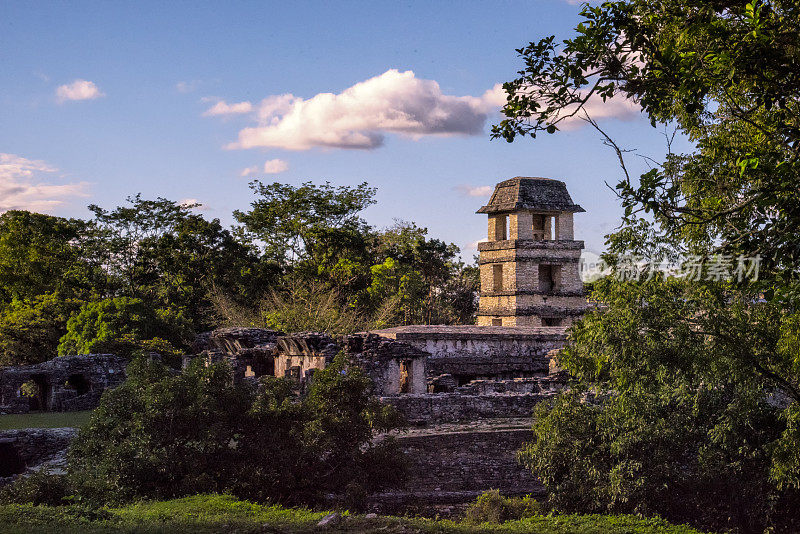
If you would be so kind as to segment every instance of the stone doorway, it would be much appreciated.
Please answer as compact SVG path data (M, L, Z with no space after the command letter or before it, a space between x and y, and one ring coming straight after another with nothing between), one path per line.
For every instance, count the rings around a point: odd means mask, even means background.
M399 393L411 393L411 381L413 361L411 360L400 360L399 365Z
M47 376L42 374L36 374L31 376L30 381L33 382L35 389L34 394L30 397L29 401L30 411L48 411L50 407L51 387L47 379Z

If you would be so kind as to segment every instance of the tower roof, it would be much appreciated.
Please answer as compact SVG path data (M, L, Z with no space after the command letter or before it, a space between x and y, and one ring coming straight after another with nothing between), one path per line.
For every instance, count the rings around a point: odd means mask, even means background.
M572 201L564 182L552 179L537 177L516 177L498 183L488 204L479 209L476 213L487 213L510 212L522 210L572 212L585 212L583 208Z

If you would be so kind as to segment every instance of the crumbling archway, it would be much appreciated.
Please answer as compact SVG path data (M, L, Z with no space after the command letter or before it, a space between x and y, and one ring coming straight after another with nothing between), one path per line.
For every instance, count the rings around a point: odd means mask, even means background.
M77 394L79 396L83 395L87 393L91 390L91 384L84 375L78 374L74 374L69 376L67 383Z

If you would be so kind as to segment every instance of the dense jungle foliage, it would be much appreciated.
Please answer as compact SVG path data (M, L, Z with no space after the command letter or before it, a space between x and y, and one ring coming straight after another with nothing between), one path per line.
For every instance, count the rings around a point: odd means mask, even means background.
M517 50L525 63L517 78L504 86L509 95L503 122L493 128L493 136L512 142L518 137L557 132L564 119L581 117L594 127L620 159L622 176L615 187L625 212L621 227L608 237L607 261L618 274L595 284L591 298L599 307L575 327L560 362L574 377L573 391L536 410L535 438L520 455L549 488L552 504L564 511L646 513L715 530L797 532L800 526L800 245L800 1L624 0L584 6L573 38L558 42L551 36ZM687 153L673 154L669 138L663 160L638 178L629 174L626 164L627 147L621 147L587 114L587 101L614 97L636 101L654 126L669 128L692 142ZM679 262L693 256L708 266L727 262L728 268L701 269L698 276L677 278L655 274L661 262ZM728 277L738 255L762 259L758 276Z
M164 199L146 200L137 195L110 211L92 204L93 219L67 219L24 211L9 211L0 215L0 366L36 363L60 354L110 352L128 354L144 349L167 355L181 353L196 333L227 324L260 326L290 331L313 330L341 333L372 327L413 323L472 323L476 306L477 268L459 262L457 246L426 237L427 230L402 221L383 231L369 226L359 213L374 201L375 190L366 184L347 188L305 183L300 186L251 183L256 198L248 211L235 211L237 226L227 230L217 219L207 220L190 206Z
M267 377L257 388L250 384L233 384L231 368L224 362L206 366L198 360L183 372L176 372L157 359L138 355L128 366L126 382L104 394L99 404L70 447L66 474L38 473L18 480L0 490L0 503L21 503L59 505L77 501L93 508L113 503L125 503L141 499L165 499L202 493L228 493L254 501L294 505L318 505L334 493L342 502L334 503L352 510L362 509L366 496L380 488L392 488L404 479L403 457L390 437L373 443L373 435L394 429L400 421L394 410L379 403L372 393L372 382L358 367L349 366L341 354L328 367L317 372L307 392L299 397L290 379Z

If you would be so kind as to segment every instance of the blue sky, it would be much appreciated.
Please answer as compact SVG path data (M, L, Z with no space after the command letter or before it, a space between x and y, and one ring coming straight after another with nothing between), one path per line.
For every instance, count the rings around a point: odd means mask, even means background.
M512 176L543 176L565 180L574 199L589 212L576 217L576 231L589 250L602 251L603 235L617 225L621 209L604 182L616 183L620 176L615 156L591 129L577 126L550 136L510 143L489 140L489 126L499 120L497 84L512 79L521 65L514 49L547 35L569 36L578 19L579 6L565 0L533 0L526 2L1 2L0 12L0 209L25 208L66 216L86 216L89 202L112 208L132 194L203 202L206 215L232 225L231 211L246 208L254 198L247 185L250 179L298 184L307 180L350 186L365 181L378 188L377 203L364 214L369 223L382 228L401 218L429 228L429 235L460 245L466 259L485 232L485 217L474 213L488 198L485 187ZM602 126L622 145L660 159L665 139L635 110L619 105L596 109ZM646 169L644 160L631 156L634 170Z

